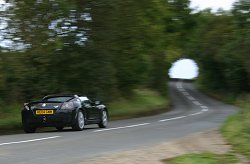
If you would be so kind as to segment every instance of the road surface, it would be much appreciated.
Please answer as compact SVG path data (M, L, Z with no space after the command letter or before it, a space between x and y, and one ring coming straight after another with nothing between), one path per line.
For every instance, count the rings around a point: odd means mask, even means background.
M61 132L53 131L42 132L31 134L21 134L0 136L0 164L41 164L48 163L59 164L78 163L87 158L91 158L103 154L132 149L143 146L156 144L168 141L188 135L193 133L200 132L219 127L226 117L236 112L236 109L232 106L226 105L218 101L214 100L199 92L192 83L186 82L178 81L169 83L169 91L173 104L172 110L170 112L155 116L110 122L109 127L105 129L100 129L93 125L89 126L83 131L77 132L67 129Z

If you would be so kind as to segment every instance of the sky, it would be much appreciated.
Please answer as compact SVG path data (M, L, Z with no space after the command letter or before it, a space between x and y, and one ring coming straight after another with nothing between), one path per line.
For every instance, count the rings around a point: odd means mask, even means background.
M212 8L212 11L215 11L219 9L220 8L224 8L222 9L227 10L231 9L231 8L233 4L236 0L191 0L191 8L198 8L198 10L200 10L208 8Z
M174 78L187 79L192 79L198 77L199 69L197 64L193 60L189 59L181 59L173 63L173 64L169 71L169 74L170 78Z

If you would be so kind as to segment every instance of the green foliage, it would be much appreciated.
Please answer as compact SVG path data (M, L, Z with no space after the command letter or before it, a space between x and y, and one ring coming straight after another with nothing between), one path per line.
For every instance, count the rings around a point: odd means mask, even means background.
M209 11L203 11L199 13L195 14L197 24L195 30L189 35L192 37L191 41L186 48L188 53L197 61L200 67L200 75L201 75L199 79L201 84L205 85L208 89L220 91L226 91L234 93L248 92L250 90L249 67L249 54L250 50L249 47L250 43L249 32L249 28L243 28L239 22L240 17L244 15L242 10L241 12L241 8L244 8L246 4L249 5L249 3L244 4L242 0L236 3L236 4L233 10L233 15L226 13L227 12L214 14ZM248 22L244 22L244 27L247 26Z
M1 61L0 74L0 93L5 101L9 99L20 101L29 101L33 99L37 99L47 94L62 93L80 93L103 100L109 101L117 97L129 97L133 93L133 89L139 87L150 87L158 91L163 94L166 94L166 78L167 66L165 50L167 46L167 34L165 30L166 26L164 19L167 15L168 3L162 0L138 1L134 1L130 0L126 1L108 0L82 1L75 0L71 1L25 1L15 1L14 6L5 12L11 15L7 31L11 29L15 29L13 33L9 32L14 42L16 37L23 46L21 49L12 48L6 49L0 54Z
M230 154L219 155L210 153L203 153L201 154L189 154L185 155L172 159L166 161L166 163L171 164L228 164L226 163L234 164L238 163L238 161L236 157L234 155Z
M242 108L240 112L237 114L227 119L222 128L222 132L225 137L232 145L234 150L244 155L250 160L250 106L249 102L250 98L249 96L247 96L244 98L241 97L238 101L238 103L241 107Z
M169 99L165 97L160 96L158 93L148 89L135 89L134 91L134 95L128 99L122 99L112 102L108 104L109 108L109 112L111 119L115 119L128 118L142 116L159 114L159 113L168 111L170 104Z
M0 113L0 132L1 130L12 129L20 129L22 125L21 124L21 106L19 105L5 105L5 104L1 102Z

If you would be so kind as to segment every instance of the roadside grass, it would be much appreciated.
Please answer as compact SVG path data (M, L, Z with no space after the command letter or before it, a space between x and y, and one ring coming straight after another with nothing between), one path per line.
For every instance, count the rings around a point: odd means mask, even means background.
M0 135L6 134L19 133L21 132L21 126L22 128L21 121L21 106L19 105L5 105L1 104L0 107Z
M19 105L1 105L0 110L0 129L18 128L22 127L21 126L21 106Z
M109 109L110 118L113 120L129 118L146 116L151 115L158 114L163 112L167 112L170 108L170 102L168 98L160 96L158 93L148 89L137 89L135 90L134 91L134 95L129 99L121 99L117 101L113 102L108 105Z
M230 145L231 143L234 153L244 155L250 162L250 94L246 94L236 95L231 93L221 92L212 92L205 89L201 87L200 89L209 95L226 103L232 104L238 106L240 111L236 114L232 116L228 117L220 129L223 136L223 138L224 136Z
M134 95L129 99L121 99L114 102L111 102L108 106L110 116L111 120L114 120L130 118L139 117L156 114L164 112L167 112L169 109L170 103L168 98L160 96L157 92L147 89L138 89L134 90ZM16 105L4 105L3 102L0 106L0 135L3 134L19 133L22 132L21 117L21 111L22 107L20 104Z
M170 164L234 164L238 163L238 161L236 157L232 154L225 154L221 155L209 153L203 153L199 154L190 154L184 155L174 158L162 161L165 163Z
M233 147L234 152L244 155L250 162L250 95L242 97L236 103L240 108L240 109L239 113L228 118L224 124L221 129L221 131L223 135Z
M197 82L196 81L196 85L198 89L209 96L213 98L224 102L224 103L231 104L235 104L236 98L237 100L238 95L232 93L226 92L222 90L218 90L214 91L207 88L201 85Z

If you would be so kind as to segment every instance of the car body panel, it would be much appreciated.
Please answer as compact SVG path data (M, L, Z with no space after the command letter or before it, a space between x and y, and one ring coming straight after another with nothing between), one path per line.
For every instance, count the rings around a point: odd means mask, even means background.
M78 111L80 110L83 112L85 119L85 124L96 124L100 123L101 119L101 114L103 110L107 110L105 104L97 104L88 99L86 96L70 95L53 95L51 96L46 96L40 101L32 102L24 104L24 108L21 113L23 126L34 127L61 127L72 126L76 123ZM64 100L63 102L55 101L47 101L51 99ZM58 99L55 97L63 97ZM70 97L68 99L64 97ZM73 107L69 106L73 104Z

